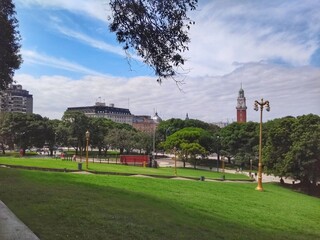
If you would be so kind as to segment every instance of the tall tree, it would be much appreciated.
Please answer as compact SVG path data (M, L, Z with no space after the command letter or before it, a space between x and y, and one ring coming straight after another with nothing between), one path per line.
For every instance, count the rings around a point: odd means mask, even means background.
M110 130L106 137L105 136L105 141L109 143L111 147L115 148L120 150L120 154L123 154L125 149L126 150L128 154L129 153L134 145L134 140L133 135L134 137L135 131L133 130L128 130L124 128L119 129L115 128L115 129Z
M300 180L304 185L315 184L319 181L320 177L320 117L317 115L310 114L294 118L290 117L274 120L269 123L268 136L265 148L264 149L264 159L265 169L268 173L272 173L277 176L284 177L292 177L293 179Z
M106 141L105 142L105 137L112 128L114 128L115 124L114 122L109 119L103 118L91 118L89 119L90 127L90 145L93 147L97 147L99 151L99 155L100 155L103 148L106 152L108 148Z
M111 31L116 33L118 42L123 43L126 51L131 47L135 49L137 54L144 60L144 62L154 69L155 73L159 77L158 81L161 82L163 78L172 77L177 74L176 68L183 65L185 60L180 53L188 49L189 38L187 32L194 23L187 15L187 10L196 10L198 0L110 0L110 4L112 12L111 22L109 27Z
M80 152L85 146L85 134L86 132L89 128L89 119L84 113L75 111L66 111L62 117L62 121L63 129L67 130L67 132L65 133L68 137L68 146L72 146L76 151L76 156L78 153L79 148Z
M184 166L185 168L185 162L191 160L196 165L196 155L199 154L203 155L209 152L209 148L211 148L212 142L212 138L209 133L205 130L200 128L188 127L180 130L169 136L166 141L162 143L163 147L168 151L172 151L175 146L179 153L182 158Z
M248 166L250 163L250 159L256 159L258 147L258 138L259 140L258 130L259 124L252 122L243 123L239 123L235 122L221 129L219 133L222 146L221 149L223 154L227 156L230 164L231 158L234 158L235 162L243 166L247 164Z
M14 71L19 68L22 61L21 56L19 52L21 46L20 43L21 38L18 29L18 22L15 16L15 7L11 0L1 0L0 3L0 90L3 90L7 88L9 84L13 82Z

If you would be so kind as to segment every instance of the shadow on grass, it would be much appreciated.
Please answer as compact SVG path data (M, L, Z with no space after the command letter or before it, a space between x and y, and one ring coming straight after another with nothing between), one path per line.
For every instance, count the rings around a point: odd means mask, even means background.
M320 198L320 185L316 186L317 185L304 185L300 183L296 184L290 184L284 183L280 184L281 183L277 184L283 187L288 189L292 189L293 191L305 194L311 196L315 197Z

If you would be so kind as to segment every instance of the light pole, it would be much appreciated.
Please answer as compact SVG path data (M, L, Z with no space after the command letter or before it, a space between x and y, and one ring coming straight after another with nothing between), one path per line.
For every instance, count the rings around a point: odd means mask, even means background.
M219 165L220 155L219 150L220 140L219 142L220 137L221 136L217 135L217 172L219 172Z
M254 160L250 159L250 172L249 173L251 179L252 173L252 161Z
M258 186L257 184L256 190L261 191L263 191L262 182L262 115L264 106L265 106L267 111L270 111L270 108L269 101L263 101L263 97L261 100L261 102L258 102L257 99L254 103L254 110L257 111L259 110L259 105L260 107L260 129L259 148L259 154L258 173Z
M86 168L88 171L88 149L90 134L91 133L87 130L85 134L86 136Z
M222 172L225 172L225 163L224 160L225 162L225 158L223 155L222 157Z
M176 162L176 147L174 147L173 151L174 149L174 171L176 177L177 175Z
M152 161L152 167L156 167L155 160L155 142L156 134L156 130L158 123L159 123L163 120L158 116L157 112L156 112L152 119L153 121L153 146Z

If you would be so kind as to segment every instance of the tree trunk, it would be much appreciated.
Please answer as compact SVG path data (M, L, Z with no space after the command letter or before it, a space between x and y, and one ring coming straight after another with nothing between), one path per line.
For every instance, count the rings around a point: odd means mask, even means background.
M2 152L5 156L5 148L3 143L1 144Z

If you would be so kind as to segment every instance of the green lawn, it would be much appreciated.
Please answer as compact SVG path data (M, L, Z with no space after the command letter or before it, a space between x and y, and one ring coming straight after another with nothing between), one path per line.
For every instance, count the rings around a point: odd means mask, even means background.
M154 168L129 166L117 164L95 163L89 162L89 170L92 171L110 172L117 173L144 174L151 175L170 176L174 176L174 168ZM52 168L76 170L78 169L78 162L67 161L63 161L60 159L54 159L48 158L44 159L36 158L23 158L1 157L0 160L0 164L18 165L27 166L31 166L47 168ZM219 173L211 171L189 169L178 168L177 172L179 176L200 178L200 176L210 179L221 179L224 174L226 180L249 180L249 177L243 174L237 174ZM85 169L85 162L83 162L82 168Z
M319 199L291 191L274 184L264 184L264 192L255 191L256 183L238 183L189 181L166 179L133 177L109 175L88 175L68 173L59 173L0 168L0 199L24 222L42 239L172 239L312 239L320 239L319 221L320 217L320 203Z

